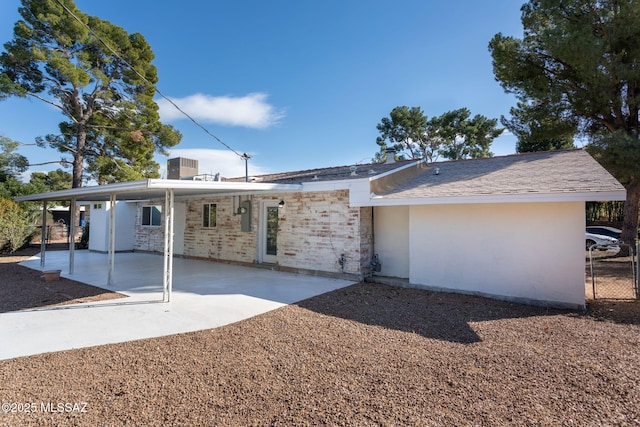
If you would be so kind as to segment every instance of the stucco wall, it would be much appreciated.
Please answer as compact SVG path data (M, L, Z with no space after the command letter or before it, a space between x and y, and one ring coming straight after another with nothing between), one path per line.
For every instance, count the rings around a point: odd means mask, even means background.
M264 201L285 201L284 207L279 208L277 265L292 270L361 275L364 267L369 265L372 229L371 208L349 208L348 203L348 192L343 190L316 192L297 192L274 195L241 196L241 200L251 200L251 231L241 231L241 215L232 215L239 200L232 197L202 197L183 200L186 204L184 240L184 256L250 264L258 262L258 242L260 207ZM164 227L144 227L140 225L141 208L143 204L138 205L136 225L136 249L159 252L163 251L163 237ZM202 227L202 204L215 203L217 208L217 225L212 228ZM344 253L344 268L339 264Z
M410 283L513 298L558 303L566 305L583 306L585 301L584 277L584 202L571 203L552 203L415 206L410 207Z
M374 252L378 254L381 265L381 271L375 274L388 277L409 278L409 206L393 206L391 207L378 207L374 208L375 237L374 238Z
M108 252L110 214L111 204L107 201L101 201L90 203L91 216L89 222L90 231L89 236L89 250L100 252ZM130 251L134 249L135 241L134 242L135 229L136 205L122 201L117 201L115 206L116 214L115 229L116 233L115 240L115 251Z

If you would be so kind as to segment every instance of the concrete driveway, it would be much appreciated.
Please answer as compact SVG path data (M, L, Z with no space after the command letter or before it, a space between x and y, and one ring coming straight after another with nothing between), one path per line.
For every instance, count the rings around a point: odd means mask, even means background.
M162 283L163 257L153 254L131 253L117 253L115 261L114 286L107 288L107 255L85 251L75 251L75 273L68 276L68 251L53 251L46 253L46 269L61 269L64 277L125 294L127 298L98 302L4 313L0 313L0 360L42 353L114 343L214 328L235 322L320 294L351 285L351 281L278 272L270 270L179 258L174 259L173 293L170 303L162 303ZM20 265L40 270L40 258L36 256Z

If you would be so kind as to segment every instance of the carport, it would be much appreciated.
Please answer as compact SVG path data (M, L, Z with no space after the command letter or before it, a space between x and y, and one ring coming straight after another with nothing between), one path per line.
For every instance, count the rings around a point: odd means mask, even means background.
M161 258L157 253L115 253L117 268L113 287L109 290L124 294L126 298L113 299L0 313L0 360L43 353L151 338L215 328L240 321L308 298L354 284L350 281L318 276L303 275L203 260L176 258L174 272L176 281L170 305L159 300ZM73 277L63 276L99 287L105 282L107 271L102 268L108 254L83 250L76 254L76 270ZM68 261L67 251L50 251L47 262L49 268L62 268ZM30 268L39 269L40 259L36 256L20 264ZM42 286L56 286L49 283Z
M281 192L300 191L303 186L295 184L282 184L242 182L201 181L183 180L148 179L137 181L85 187L17 197L16 201L43 202L42 226L43 231L40 261L40 266L43 270L46 265L46 241L45 237L47 202L69 201L71 206L76 206L78 201L109 201L112 207L117 201L129 201L164 200L164 240L162 285L164 302L169 302L171 298L173 278L174 203L176 197L190 196L218 195L223 194L229 196L263 192ZM115 209L110 209L107 258L107 286L112 287L114 283L116 220ZM71 244L69 248L68 261L68 274L73 276L75 264L75 245ZM75 209L70 209L69 235L74 237L77 220Z

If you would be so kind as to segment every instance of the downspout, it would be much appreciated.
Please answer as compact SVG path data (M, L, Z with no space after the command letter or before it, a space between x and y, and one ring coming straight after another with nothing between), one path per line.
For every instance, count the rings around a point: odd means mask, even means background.
M372 220L371 229L371 248L372 254L369 266L370 273L370 277L373 277L375 272L381 271L381 263L379 260L378 256L375 252L375 224L374 211L375 207L372 205L372 212L371 216Z
M374 271L372 267L372 263L375 256L375 222L374 213L375 209L374 206L371 206L372 211L371 216L371 259L369 267L370 275L372 277ZM392 157L394 154L396 153L392 153Z

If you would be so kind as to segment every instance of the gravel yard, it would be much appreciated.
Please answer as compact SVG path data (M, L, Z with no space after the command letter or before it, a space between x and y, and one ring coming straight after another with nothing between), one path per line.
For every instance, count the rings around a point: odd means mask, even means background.
M365 283L348 287L221 328L172 336L26 357L0 362L0 401L15 404L0 412L0 425L452 425L640 425L640 304L629 302L591 304L586 313L537 308L469 296L413 290ZM32 278L10 262L0 262L0 277L18 274L24 293L6 292L1 283L2 311L48 304L32 288L43 285L38 272ZM77 288L81 298L118 296Z

